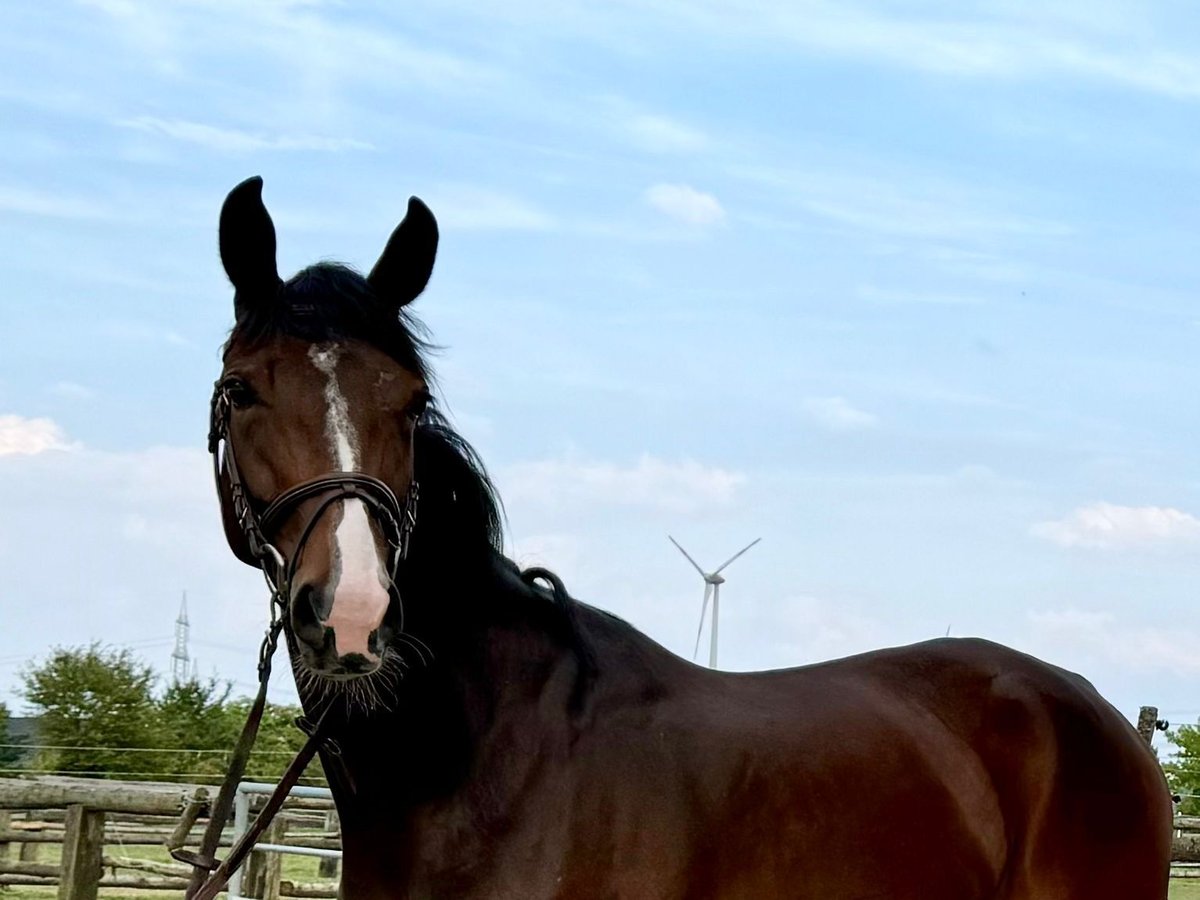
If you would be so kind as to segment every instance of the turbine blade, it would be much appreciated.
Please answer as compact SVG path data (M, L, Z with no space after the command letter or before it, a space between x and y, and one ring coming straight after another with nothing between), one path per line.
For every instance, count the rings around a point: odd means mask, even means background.
M688 560L702 577L707 577L706 573L701 568L672 536L668 535L669 540L673 543Z
M711 594L714 586L706 581L702 609L693 658L696 659L698 655L698 650L706 614Z
M744 548L737 553L714 571L713 575L720 573L725 568L759 542L761 541L761 537L757 538Z

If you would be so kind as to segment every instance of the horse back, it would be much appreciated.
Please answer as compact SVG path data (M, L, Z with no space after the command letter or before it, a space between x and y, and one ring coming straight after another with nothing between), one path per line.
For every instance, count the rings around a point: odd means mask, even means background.
M605 847L604 863L574 867L580 874L598 868L623 872L626 882L611 887L613 896L922 898L932 900L1166 897L1171 801L1156 759L1128 722L1081 677L985 640L944 639L791 670L740 674L687 669L651 704L614 705L592 738L580 741L575 784L575 808L597 811L571 841L580 862Z
M887 793L894 822L939 830L950 811L958 823L960 860L977 860L979 874L972 885L954 887L957 896L1012 898L1166 898L1171 832L1171 800L1160 765L1130 723L1080 676L1005 647L978 639L944 639L863 655L790 673L788 678L825 683L827 698L818 702L843 720L842 735L905 758L908 777L921 786L915 798L893 788ZM857 710L846 709L853 696L860 698ZM938 795L953 802L931 803ZM985 887L994 877L995 893Z

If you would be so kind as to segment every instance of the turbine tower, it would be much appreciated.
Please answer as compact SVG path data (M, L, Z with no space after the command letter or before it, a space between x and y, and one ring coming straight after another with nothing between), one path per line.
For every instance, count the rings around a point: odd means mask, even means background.
M673 543L704 579L705 585L703 601L694 654L694 659L698 654L699 644L710 597L712 602L712 617L710 635L709 667L715 669L717 665L719 602L719 588L726 580L719 574L733 562L761 540L757 538L712 572L707 574L673 537L668 535L669 539Z

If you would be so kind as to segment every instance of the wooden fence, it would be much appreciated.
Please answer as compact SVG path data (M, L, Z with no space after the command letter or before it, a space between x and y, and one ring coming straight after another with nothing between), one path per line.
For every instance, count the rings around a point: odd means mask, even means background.
M189 831L195 841L206 825L210 788L192 785L105 781L51 777L30 780L0 779L0 885L56 885L58 900L96 900L100 888L184 891L191 868L171 861L141 859L127 854L130 847L178 846ZM309 848L336 849L341 845L330 800L291 798L265 838L271 844ZM337 881L303 884L283 880L279 853L254 852L243 879L243 896L269 898L293 897L336 898ZM41 862L39 850L47 845L61 845L61 862ZM336 878L335 860L322 860L321 877ZM227 829L220 845L231 846L233 833Z
M99 888L185 890L191 869L178 863L149 860L105 852L106 847L179 846L185 834L200 835L205 822L211 790L205 786L46 777L31 779L0 779L0 885L57 885L59 900L97 900ZM331 826L332 804L326 800L291 798L263 838L269 844L332 849L340 847L340 834ZM279 853L253 853L243 880L243 896L278 900L283 897L336 898L336 882L298 884L283 880ZM1174 875L1200 874L1200 817L1176 816L1172 858ZM1167 724L1159 721L1155 707L1142 707L1137 728L1147 742ZM45 844L61 844L61 862L49 865L38 860L38 849ZM321 877L334 877L331 860L322 860ZM234 835L226 831L220 845L230 847Z

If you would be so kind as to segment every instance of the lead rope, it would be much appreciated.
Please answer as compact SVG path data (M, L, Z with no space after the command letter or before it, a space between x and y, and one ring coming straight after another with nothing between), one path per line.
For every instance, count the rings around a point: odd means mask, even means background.
M279 783L254 821L230 851L225 860L206 878L202 869L196 868L186 896L189 900L213 900L226 886L233 873L237 870L286 801L288 795L325 740L321 732L325 715L315 725L310 725L308 738L281 778ZM216 820L223 825L224 820L211 819L209 824ZM218 839L221 831L219 826L217 832Z
M209 820L197 851L193 852L180 847L169 850L174 859L194 866L186 897L193 898L204 883L208 873L218 868L220 864L215 855L223 829L233 805L237 787L243 777L261 722L265 707L272 660L283 625L283 617L277 613L276 593L272 600L272 619L260 649L258 669L259 688L232 755L229 766L217 798L211 808Z
M340 747L324 733L324 725L332 703L327 707L315 723L305 717L297 718L296 725L309 736L284 773L259 814L222 862L216 859L215 853L258 732L264 710L272 660L283 625L284 606L276 602L277 592L272 599L273 618L260 650L259 673L260 687L237 744L219 794L210 811L210 817L198 850L194 852L181 848L170 848L171 857L194 867L185 900L211 900L221 892L279 811L306 768L320 749L325 748L334 759L340 760Z

